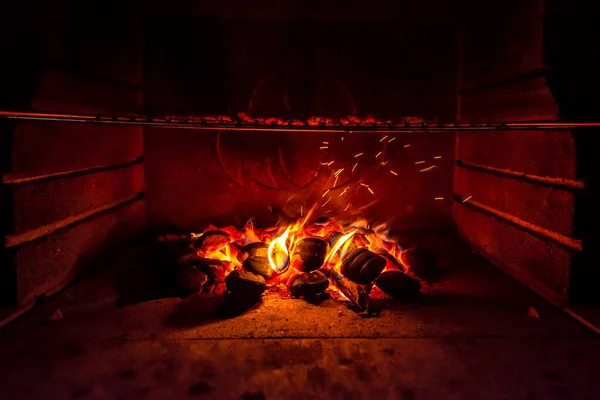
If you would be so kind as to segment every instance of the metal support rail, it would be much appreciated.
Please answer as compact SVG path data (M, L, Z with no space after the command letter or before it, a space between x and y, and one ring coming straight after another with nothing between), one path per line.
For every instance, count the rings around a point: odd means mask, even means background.
M510 213L504 212L488 206L480 202L466 198L456 193L454 196L456 202L464 206L476 209L481 212L491 215L533 235L552 241L569 249L580 252L582 251L582 241L577 239L571 238L533 224L516 217Z
M241 130L258 131L297 132L329 133L368 132L386 133L464 131L528 130L566 130L578 128L600 128L600 122L569 122L547 121L519 122L485 123L415 123L395 124L384 122L362 123L352 124L320 122L316 124L305 121L287 121L283 123L255 123L232 119L205 118L199 117L156 117L132 115L126 116L112 116L56 113L34 112L0 111L0 118L19 120L26 120L87 123L133 125L155 127L208 130Z
M481 164L473 163L462 160L457 160L456 164L458 168L463 168L504 177L506 177L531 183L571 190L581 190L585 189L585 184L583 180L573 180L565 178L561 178L545 177L518 171L509 170Z

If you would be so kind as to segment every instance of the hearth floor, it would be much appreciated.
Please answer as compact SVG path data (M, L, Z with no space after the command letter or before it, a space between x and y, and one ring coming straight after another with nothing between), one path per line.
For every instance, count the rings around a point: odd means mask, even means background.
M600 339L567 316L451 239L437 236L429 242L437 248L444 273L440 281L426 286L422 299L412 303L383 302L380 317L363 318L333 299L314 305L299 299L284 299L268 293L257 306L236 318L222 319L215 314L222 300L217 296L196 296L188 299L164 298L135 302L131 299L150 285L143 273L145 249L131 252L115 261L113 265L85 278L0 331L0 386L3 398L50 399L172 399L185 398L230 399L290 399L321 398L348 399L597 399L600 388L596 370L600 357ZM124 302L123 293L134 294Z

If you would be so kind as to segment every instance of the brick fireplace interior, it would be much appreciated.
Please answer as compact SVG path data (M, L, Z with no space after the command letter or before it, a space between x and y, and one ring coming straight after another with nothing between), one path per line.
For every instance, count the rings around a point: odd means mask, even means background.
M258 2L87 2L53 1L9 2L3 6L0 111L62 114L55 120L0 118L2 137L2 266L0 270L0 299L3 342L12 345L0 352L7 362L0 379L12 398L168 398L203 396L214 398L303 398L320 394L333 398L480 398L484 397L587 398L597 385L586 366L600 354L593 332L598 333L598 269L590 250L596 216L597 183L592 139L598 132L599 54L592 22L580 3L555 0L375 2ZM413 276L423 284L420 299L410 302L381 299L378 315L364 318L333 298L316 305L272 292L236 318L221 317L222 295L203 293L182 300L168 290L166 267L155 255L159 234L201 232L209 225L266 227L302 217L316 203L315 217L360 218L390 226L390 235L404 249L418 248L434 258L435 270ZM387 133L366 129L212 129L152 124L66 121L68 115L182 117L225 116L307 121L310 117L346 118L351 115L413 126ZM426 125L515 123L515 129L418 129L423 121ZM558 123L544 130L541 122Z

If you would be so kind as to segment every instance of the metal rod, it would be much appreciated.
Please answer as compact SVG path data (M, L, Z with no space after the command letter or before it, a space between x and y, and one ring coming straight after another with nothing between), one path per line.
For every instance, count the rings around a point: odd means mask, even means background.
M586 188L583 180L572 180L564 178L558 178L544 177L527 173L494 167L486 165L472 163L461 160L457 160L457 166L459 167L492 174L507 177L538 184L543 185L571 189L576 189L580 190Z
M6 235L5 239L4 248L10 248L19 246L25 243L33 241L52 234L59 230L67 228L81 222L104 214L143 198L144 193L138 193L132 196L73 216L68 217L62 220L38 227L19 234Z
M483 123L448 123L444 124L422 123L409 123L402 125L386 124L382 123L345 125L340 124L311 126L306 123L299 125L290 124L286 125L254 124L241 121L216 121L193 117L165 117L161 118L145 116L112 116L33 112L0 111L0 117L18 120L31 120L65 122L132 125L155 127L204 130L246 130L253 131L300 132L328 133L367 132L390 133L416 132L471 131L518 130L566 130L578 128L600 128L600 122L568 122L546 121L522 122Z
M582 250L582 241L571 238L530 223L514 216L514 215L495 209L477 201L473 200L470 197L466 198L460 195L456 194L454 196L456 201L465 206L471 207L478 210L491 215L495 217L518 227L530 233L552 241L570 249L581 252Z
M105 165L75 169L45 174L31 175L24 176L21 174L12 174L8 173L2 175L2 183L8 185L14 185L25 184L35 182L44 182L52 180L83 175L129 167L141 164L143 161L143 157L139 156L134 160L127 161L122 163Z

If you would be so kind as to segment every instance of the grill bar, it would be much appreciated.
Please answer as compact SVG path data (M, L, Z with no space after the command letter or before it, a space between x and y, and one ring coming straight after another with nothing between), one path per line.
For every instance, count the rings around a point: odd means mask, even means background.
M112 116L35 112L0 111L0 117L8 119L65 122L70 122L133 125L170 128L208 130L240 130L259 131L333 133L357 132L400 133L427 131L432 132L455 131L486 131L509 130L566 130L578 128L600 128L600 122L568 122L546 121L521 122L483 123L417 123L395 124L381 122L356 124L309 124L308 122L279 124L254 123L231 119L227 120L209 119L198 117L169 117L131 116Z

